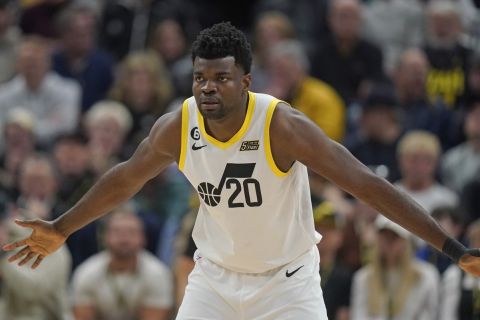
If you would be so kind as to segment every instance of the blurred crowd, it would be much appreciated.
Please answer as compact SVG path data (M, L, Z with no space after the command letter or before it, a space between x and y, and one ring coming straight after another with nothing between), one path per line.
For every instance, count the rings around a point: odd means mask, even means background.
M359 160L413 198L453 236L468 245L480 248L480 0L259 0L245 1L189 0L0 0L0 244L23 238L29 233L14 224L13 219L54 219L71 207L105 171L129 157L160 115L178 108L184 99L191 96L192 64L188 47L201 29L226 19L244 31L251 41L254 57L252 91L270 93L304 112L333 139L347 147ZM5 252L0 258L0 319L51 320L59 319L96 320L171 319L180 304L196 247L190 236L199 200L175 165L145 185L139 194L106 217L83 228L68 239L68 243L34 271L7 263ZM322 287L331 320L359 319L432 320L480 319L480 281L465 274L437 251L313 172L309 173L316 229L325 236L320 243Z

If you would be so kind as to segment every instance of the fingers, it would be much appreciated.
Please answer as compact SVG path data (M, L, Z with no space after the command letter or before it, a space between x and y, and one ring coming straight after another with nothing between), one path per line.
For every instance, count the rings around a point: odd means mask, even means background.
M23 226L21 227L25 227L34 228L32 227L36 226L36 220L19 220L17 219L13 221L18 225Z
M23 246L27 245L27 239L25 239L5 245L1 248L5 251L10 251Z
M31 268L34 269L35 269L40 265L44 258L44 256L42 255L38 255L37 259L36 259Z
M12 262L24 256L25 255L29 254L31 252L29 247L26 247L10 257L8 259L9 262Z
M22 266L31 260L35 255L35 253L31 252L29 252L25 258L18 263L19 266Z

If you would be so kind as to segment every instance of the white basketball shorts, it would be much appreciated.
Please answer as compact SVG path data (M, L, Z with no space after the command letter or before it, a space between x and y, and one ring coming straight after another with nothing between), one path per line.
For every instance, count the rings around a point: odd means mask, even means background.
M249 274L233 272L224 268L201 256L201 252L196 252L195 257L196 263L193 271L189 276L184 298L177 316L176 320L328 320L320 284L319 265L319 255L316 246L309 251L285 266L260 274Z

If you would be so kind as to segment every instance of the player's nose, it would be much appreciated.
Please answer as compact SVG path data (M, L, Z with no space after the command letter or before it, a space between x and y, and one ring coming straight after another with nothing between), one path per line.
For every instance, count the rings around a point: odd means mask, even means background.
M210 80L206 80L204 84L201 89L204 94L209 94L214 93L218 90L217 89L215 82Z

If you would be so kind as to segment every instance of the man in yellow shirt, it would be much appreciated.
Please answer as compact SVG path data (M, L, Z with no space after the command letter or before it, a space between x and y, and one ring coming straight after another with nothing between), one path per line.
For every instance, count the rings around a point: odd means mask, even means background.
M309 63L308 59L300 43L296 41L285 41L276 45L271 49L269 61L270 81L270 87L266 89L267 93L271 94L289 103L305 114L319 126L332 139L336 141L343 140L346 123L345 116L345 105L336 91L331 86L324 82L308 75Z

